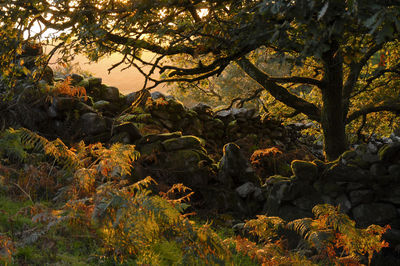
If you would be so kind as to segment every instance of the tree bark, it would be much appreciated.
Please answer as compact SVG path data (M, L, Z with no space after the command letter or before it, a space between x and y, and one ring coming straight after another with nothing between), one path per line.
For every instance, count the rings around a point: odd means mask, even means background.
M321 115L321 125L323 130L324 142L324 150L326 159L331 161L337 158L347 149L348 145L345 130L346 123L344 117L346 112L343 107L343 60L338 45L333 44L331 49L323 55L323 57L325 72L323 80L324 84L322 91L322 97L323 105Z

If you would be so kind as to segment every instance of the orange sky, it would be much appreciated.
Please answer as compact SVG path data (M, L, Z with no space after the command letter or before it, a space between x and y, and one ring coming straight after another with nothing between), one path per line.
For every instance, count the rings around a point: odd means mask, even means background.
M119 62L122 57L116 54L109 57L101 60L97 63L91 63L89 64L87 59L83 56L79 55L76 57L75 61L79 63L79 67L83 70L86 70L93 74L96 77L100 77L103 79L103 83L110 86L114 86L118 88L122 94L128 94L128 93L142 89L144 81L144 77L133 67L122 71L120 70L124 67L119 67L113 70L109 74L107 69L115 63ZM153 91L160 91L166 94L167 90L167 87L162 85L152 90ZM143 56L145 60L151 59L153 55L150 53L144 53Z

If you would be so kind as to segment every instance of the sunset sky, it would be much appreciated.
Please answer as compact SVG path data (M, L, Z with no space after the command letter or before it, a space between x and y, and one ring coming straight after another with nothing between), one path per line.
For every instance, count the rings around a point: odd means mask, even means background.
M118 88L122 94L128 94L128 93L142 89L144 82L144 78L134 67L121 71L123 67L119 67L111 71L111 73L108 73L108 69L114 64L120 61L121 56L116 54L109 57L101 60L97 63L87 63L89 62L83 55L78 55L74 61L79 63L79 67L83 70L86 70L93 74L96 77L100 77L103 79L103 83L110 86L114 86ZM166 86L161 85L153 90L154 91L159 91L164 93L168 90ZM151 59L152 54L148 53L144 53L143 55L146 60Z

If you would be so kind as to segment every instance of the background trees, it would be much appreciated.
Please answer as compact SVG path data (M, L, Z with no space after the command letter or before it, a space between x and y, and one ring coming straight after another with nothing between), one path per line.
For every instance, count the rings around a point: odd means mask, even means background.
M57 46L66 58L76 52L84 52L92 61L116 51L124 55L120 63L135 67L147 77L144 88L152 88L160 83L181 81L194 82L219 74L231 63L235 62L253 79L277 100L321 124L323 130L325 151L328 159L334 159L347 149L346 124L377 111L400 112L397 79L399 73L398 54L391 54L389 63L384 57L379 67L374 69L371 65L372 58L397 46L400 28L400 5L398 1L356 0L341 1L337 0L323 1L305 0L291 1L287 0L263 1L186 0L166 1L119 1L115 0L93 1L89 0L69 1L15 1L1 1L2 22L1 26L2 36L11 29L15 32L15 39L19 40L36 24L42 25L43 29L52 29L59 32L56 38ZM308 66L310 70L285 76L272 76L257 67L250 54L263 46L269 54L277 54L282 58L289 58L295 65ZM309 101L293 93L293 89L306 84L321 95L319 101ZM174 65L174 56L186 57L195 63L182 66ZM140 56L144 49L157 54L151 62L143 61ZM151 76L156 70L167 77L162 80L156 80ZM379 102L375 97L383 90L391 90L391 95L386 94ZM359 109L353 100L356 96L367 104ZM18 42L12 42L7 46L18 53ZM27 36L31 39L40 38L40 34ZM9 54L10 48L1 52ZM149 67L145 73L143 66Z

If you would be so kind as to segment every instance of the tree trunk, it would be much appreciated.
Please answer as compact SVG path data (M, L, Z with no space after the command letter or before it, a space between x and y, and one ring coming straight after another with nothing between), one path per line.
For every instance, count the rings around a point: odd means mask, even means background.
M324 142L324 150L326 159L331 161L337 159L348 147L345 129L345 111L343 107L343 61L338 45L332 45L332 49L324 54L323 59L325 64L324 86L322 90L322 96L323 106L321 114L321 125L323 130Z
M343 118L343 111L341 103L341 96L339 100L337 93L331 92L323 93L323 105L321 117L321 125L323 130L324 142L324 150L326 159L330 161L334 160L340 156L347 148L347 140L345 132L345 122Z

